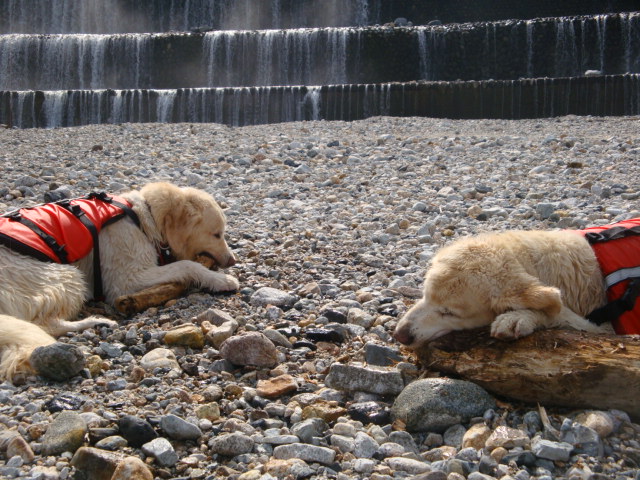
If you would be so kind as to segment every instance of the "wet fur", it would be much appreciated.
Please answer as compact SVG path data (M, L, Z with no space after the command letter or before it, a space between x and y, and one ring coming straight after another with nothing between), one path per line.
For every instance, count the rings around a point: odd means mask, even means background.
M127 217L103 228L99 234L101 266L104 292L107 302L112 303L119 296L132 293L161 283L178 282L215 291L230 291L238 288L238 282L234 277L208 269L193 260L203 252L215 259L216 266L227 267L235 264L235 258L226 243L224 237L226 222L223 212L209 194L193 188L180 188L167 183L152 183L139 190L122 194L132 205L141 222L140 228ZM91 298L93 290L92 254L71 265L42 262L0 246L0 379L10 379L18 372L31 372L29 358L35 348L53 343L56 337L69 332L77 332L100 324L115 325L114 321L99 317L76 319L85 301ZM168 243L177 261L159 267L157 246Z

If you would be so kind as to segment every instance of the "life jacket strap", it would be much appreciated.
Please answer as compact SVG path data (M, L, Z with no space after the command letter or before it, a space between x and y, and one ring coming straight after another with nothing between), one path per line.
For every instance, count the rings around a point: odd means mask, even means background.
M100 256L99 233L97 228L94 224L88 217L80 206L76 204L71 204L70 201L62 201L58 204L73 214L84 226L90 233L93 243L93 259L94 295L94 299L100 301L104 300L104 295L101 268Z
M41 229L37 224L21 215L16 211L5 216L13 221L16 221L24 225L30 229L43 240L48 247L52 250L62 264L68 264L68 257L65 245L61 245L50 235Z

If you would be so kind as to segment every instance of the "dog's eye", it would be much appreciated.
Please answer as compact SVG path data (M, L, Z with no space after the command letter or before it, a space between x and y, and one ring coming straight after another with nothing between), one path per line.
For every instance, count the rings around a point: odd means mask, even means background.
M440 314L444 316L452 316L454 315L452 311L448 309L444 308L442 309L440 309Z
M221 233L215 233L213 234L214 238L219 239L222 237Z

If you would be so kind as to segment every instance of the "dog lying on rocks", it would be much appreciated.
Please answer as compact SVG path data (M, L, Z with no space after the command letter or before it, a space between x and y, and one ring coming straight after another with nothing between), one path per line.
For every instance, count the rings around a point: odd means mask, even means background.
M33 351L45 348L62 348L62 364L66 354L71 361L80 355L71 344L56 344L55 337L100 325L116 325L113 320L94 316L79 320L75 320L86 300L99 297L112 304L117 297L161 284L175 282L215 291L232 291L238 289L238 282L234 277L208 268L194 260L206 259L213 269L233 266L236 261L225 240L226 221L222 210L209 194L193 188L180 188L167 183L150 183L140 190L124 193L120 198L101 194L93 194L86 198L22 209L2 217L0 228L0 357L0 379L11 379L18 373L37 372L47 376L48 366L32 358ZM65 370L61 364L62 373L48 375L62 379L79 372ZM87 246L77 245L76 240L89 236ZM18 239L13 238L16 229L22 229ZM73 224L78 219L82 224Z
M618 334L640 334L640 266L640 218L616 224L576 231L517 231L483 234L458 240L437 251L425 276L423 297L399 321L393 335L399 342L411 348L416 348L452 331L490 326L492 336L507 339L523 337L539 329L552 328L568 328L592 332L611 332L612 325Z

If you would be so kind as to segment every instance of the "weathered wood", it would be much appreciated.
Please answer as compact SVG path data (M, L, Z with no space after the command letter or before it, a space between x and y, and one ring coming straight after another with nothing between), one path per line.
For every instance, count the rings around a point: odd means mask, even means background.
M118 297L115 301L115 306L118 311L127 315L132 315L140 312L152 307L162 305L168 301L176 298L183 294L188 289L184 284L176 283L168 283L154 286L132 294Z
M623 410L635 418L640 418L640 337L593 334L568 330L543 330L515 341L502 341L490 337L487 330L453 332L416 351L424 368L469 380L498 395L524 402L573 407Z

